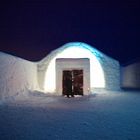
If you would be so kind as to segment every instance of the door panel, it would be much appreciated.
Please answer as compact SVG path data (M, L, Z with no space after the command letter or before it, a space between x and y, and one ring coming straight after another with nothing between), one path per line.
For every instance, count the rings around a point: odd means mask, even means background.
M72 71L66 70L64 71L63 72L63 95L71 95L72 93Z
M83 95L83 70L74 70L73 73L73 79L74 77L73 84L73 89L74 95Z

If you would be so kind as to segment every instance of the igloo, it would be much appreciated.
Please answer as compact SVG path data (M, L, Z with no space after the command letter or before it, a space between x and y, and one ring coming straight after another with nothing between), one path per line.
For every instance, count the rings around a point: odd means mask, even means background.
M71 90L74 94L83 95L87 95L93 92L98 92L105 90L116 90L120 89L120 65L118 61L104 54L98 50L91 46L85 43L79 42L72 42L66 44L59 48L53 51L38 63L37 66L38 79L39 89L41 90L45 93L53 93L59 95L61 95L65 93L66 88L68 88L68 83Z

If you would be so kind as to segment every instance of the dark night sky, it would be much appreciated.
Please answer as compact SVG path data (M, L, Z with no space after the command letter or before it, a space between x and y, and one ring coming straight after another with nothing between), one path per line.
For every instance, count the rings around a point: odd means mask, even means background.
M130 0L118 2L113 1L111 2L104 1L102 2L98 0L96 1L93 0L84 2L78 0L74 0L62 2L62 1L55 2L36 0L29 0L25 1L19 0L21 1L14 1L2 3L0 5L0 51L6 52L32 61L40 60L47 55L50 51L55 49L65 44L65 43L78 41L87 43L92 46L93 46L104 53L120 61L121 64L124 64L136 58L140 57L139 52L140 54L140 5L139 0Z

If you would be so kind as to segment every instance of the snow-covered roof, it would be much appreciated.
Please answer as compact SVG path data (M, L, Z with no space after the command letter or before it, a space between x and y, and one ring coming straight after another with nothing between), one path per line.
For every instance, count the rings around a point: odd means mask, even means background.
M71 43L67 43L60 47L56 49L49 53L51 54L48 55L39 62L42 63L47 62L45 61L50 59L50 56L52 58L56 56L56 55L60 53L64 50L70 47L74 47L87 49L88 50L94 54L92 55L95 55L98 59L102 59L103 57L107 57L112 59L114 59L110 57L98 50L94 47L86 43L80 42L69 42Z

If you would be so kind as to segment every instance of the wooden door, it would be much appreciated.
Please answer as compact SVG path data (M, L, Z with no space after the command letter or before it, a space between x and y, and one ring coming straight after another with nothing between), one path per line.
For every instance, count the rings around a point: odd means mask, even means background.
M63 95L68 95L66 96L72 95L70 96L79 95L83 95L83 70L64 70L63 73Z

